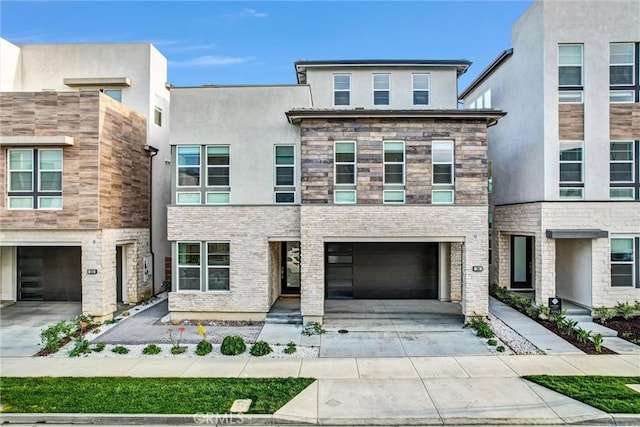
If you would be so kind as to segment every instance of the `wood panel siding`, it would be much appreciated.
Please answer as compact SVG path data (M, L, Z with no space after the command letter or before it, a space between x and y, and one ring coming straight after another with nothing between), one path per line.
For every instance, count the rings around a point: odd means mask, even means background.
M559 114L559 140L565 140L584 141L584 104L564 104L559 104L558 112Z
M610 104L610 116L609 120L610 128L610 140L640 140L640 103L630 103L628 104Z

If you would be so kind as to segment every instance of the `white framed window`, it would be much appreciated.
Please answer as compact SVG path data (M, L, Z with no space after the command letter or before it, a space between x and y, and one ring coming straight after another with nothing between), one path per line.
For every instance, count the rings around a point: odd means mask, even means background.
M8 149L8 209L25 209L58 210L62 208L63 149Z
M621 236L617 237L612 237L610 241L611 245L611 259L610 263L611 273L611 287L636 287L636 270L635 266L638 261L636 251L638 238L630 236Z
M334 74L333 77L334 104L336 106L346 106L350 105L351 78L351 74Z
M182 191L176 193L176 204L183 204L192 205L201 204L201 192L186 192Z
M197 187L201 186L200 175L200 146L177 146L177 181L176 183L177 187Z
M230 242L207 242L207 264L206 291L228 291L230 288Z
M610 192L609 190L611 200L635 200L634 193L636 189L629 187L610 187Z
M635 82L635 72L634 68L635 62L635 43L610 43L610 86L632 86Z
M559 146L559 173L560 191L559 193L560 199L583 199L583 145L583 141L560 141Z
M559 193L560 199L575 200L583 200L583 188L579 187L560 187Z
M405 190L383 190L383 204L403 204L405 201Z
M276 145L275 148L275 186L295 186L295 146L291 145Z
M228 187L230 184L230 149L228 145L218 145L214 146L207 146L207 186L212 187Z
M430 99L430 74L419 73L421 74L412 74L412 85L413 101L413 105L429 105Z
M356 190L334 190L334 204L355 204L357 200L357 195Z
M559 87L579 87L583 86L583 44L560 44L558 48Z
M384 141L384 184L391 184L404 185L405 181L405 145L404 141Z
M573 90L569 91L559 91L558 96L558 103L566 103L583 104L583 91L579 90L574 91Z
M390 74L373 74L373 105L390 105Z
M610 141L610 182L615 183L630 183L634 182L634 141Z
M634 103L634 90L611 90L610 92L609 99L610 103Z
M454 204L454 190L438 190L434 189L432 192L432 204Z
M178 291L201 291L201 246L200 242L177 242L177 276L178 274L177 287Z
M230 198L230 193L228 192L207 192L206 195L206 203L209 204L229 204Z
M295 192L289 191L276 191L274 194L274 200L276 204L294 204L295 202Z
M334 181L335 185L355 185L357 172L356 167L356 143L351 141L336 141L334 144Z
M154 124L158 126L162 126L162 115L163 99L159 95L155 95L154 112Z
M432 146L432 183L435 185L454 185L454 152L453 141L433 141Z

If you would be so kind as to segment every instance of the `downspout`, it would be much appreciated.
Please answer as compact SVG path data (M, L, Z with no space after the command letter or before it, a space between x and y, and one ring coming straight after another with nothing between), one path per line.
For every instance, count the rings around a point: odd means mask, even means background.
M150 170L149 175L149 220L150 240L149 238L151 260L152 294L153 296L157 295L155 285L155 256L153 250L153 210L152 206L153 194L152 185L153 181L153 177L152 173L153 169L153 158L157 155L159 150L157 148L147 144L143 147L149 156L149 166Z

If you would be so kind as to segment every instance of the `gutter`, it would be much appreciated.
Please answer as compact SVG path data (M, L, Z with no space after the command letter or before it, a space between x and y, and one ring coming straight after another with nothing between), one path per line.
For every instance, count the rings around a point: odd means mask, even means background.
M152 173L153 169L153 158L159 153L159 149L153 146L146 144L143 149L148 153L149 157L149 164L150 170L149 175L150 179L149 184L149 211L150 249L151 259L152 295L156 297L155 286L155 255L153 251L153 211L152 207L153 193L152 189L153 177Z

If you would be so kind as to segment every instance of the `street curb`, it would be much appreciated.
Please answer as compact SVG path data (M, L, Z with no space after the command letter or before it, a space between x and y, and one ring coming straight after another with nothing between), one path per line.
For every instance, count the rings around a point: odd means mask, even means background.
M223 414L199 413L192 415L178 415L162 414L158 415L142 414L53 414L45 413L23 414L5 414L0 415L0 423L5 424L40 424L44 423L59 424L84 424L129 425L152 424L167 425L244 425L266 426L283 425L325 425L348 426L401 425L412 426L455 425L511 425L516 426L539 425L588 425L635 426L640 425L640 414L607 414L601 417L573 419L570 417L561 419L535 418L530 419L510 418L468 418L462 417L440 418L406 418L402 417L388 418L320 418L292 417L272 415L248 414Z

